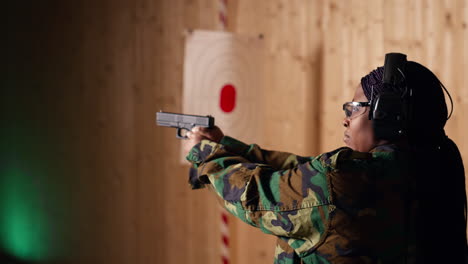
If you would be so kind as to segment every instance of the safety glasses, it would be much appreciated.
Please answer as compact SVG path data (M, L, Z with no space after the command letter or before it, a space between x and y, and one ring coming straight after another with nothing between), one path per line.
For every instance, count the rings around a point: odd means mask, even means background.
M347 118L351 118L351 119L364 113L363 109L366 107L370 106L370 103L368 102L347 102L343 104L343 109Z

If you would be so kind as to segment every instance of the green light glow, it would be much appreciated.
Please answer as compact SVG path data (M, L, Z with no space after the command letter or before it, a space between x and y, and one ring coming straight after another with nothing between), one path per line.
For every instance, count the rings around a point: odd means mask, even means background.
M11 169L2 172L3 180L1 184L2 190L0 200L1 204L0 211L1 246L12 255L24 260L41 260L50 257L49 254L50 239L52 234L44 208L44 200L41 196L40 185L34 180L34 176L25 174L17 169Z

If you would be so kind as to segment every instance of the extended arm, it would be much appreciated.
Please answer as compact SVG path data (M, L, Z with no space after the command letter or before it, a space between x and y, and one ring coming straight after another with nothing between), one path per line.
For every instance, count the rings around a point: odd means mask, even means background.
M232 138L228 136L226 136L221 139L220 144L224 145L227 150L235 154L243 157L253 163L265 164L271 167L276 170L290 169L300 164L312 161L315 157L303 157L287 152L265 150L261 148L255 144L248 145L236 139Z
M230 151L227 146L207 140L201 140L190 152L187 158L198 170L198 176L201 181L211 185L216 194L224 200L225 207L234 215L250 225L260 228L263 232L281 237L292 242L297 253L303 253L317 245L322 239L328 225L329 213L335 208L330 203L330 194L326 175L327 171L326 164L323 159L317 158L285 170L278 170L269 165L253 162L245 156L238 155Z
M213 128L196 127L187 133L188 141L184 142L184 148L188 153L192 147L203 139L207 139L211 141L219 143L225 147L231 153L244 158L253 163L265 164L276 170L289 169L303 163L310 162L314 157L303 157L286 152L274 151L266 150L261 148L255 144L248 145L236 139L224 135L224 134L218 127L214 126Z

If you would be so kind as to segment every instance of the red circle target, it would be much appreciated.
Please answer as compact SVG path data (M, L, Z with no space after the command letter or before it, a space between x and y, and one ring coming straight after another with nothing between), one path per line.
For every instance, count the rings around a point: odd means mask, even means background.
M222 87L220 94L219 103L219 104L222 111L226 113L229 113L233 111L236 105L236 91L235 87L231 84L227 84Z

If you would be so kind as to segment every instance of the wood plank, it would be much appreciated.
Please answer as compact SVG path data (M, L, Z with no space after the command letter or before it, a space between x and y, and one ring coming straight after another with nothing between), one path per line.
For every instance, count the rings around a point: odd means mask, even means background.
M344 75L343 62L346 51L343 49L348 46L349 41L348 32L342 29L345 24L345 19L347 11L345 3L342 1L329 0L325 1L324 18L324 51L323 82L321 96L321 101L324 102L322 106L322 115L319 121L319 126L321 130L320 148L320 152L330 151L342 145L343 134L342 130L337 127L343 119L343 114L340 108L342 104L342 89L347 85L344 81ZM352 91L353 87L348 89Z

